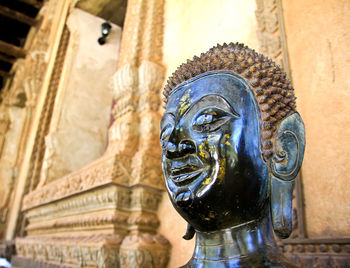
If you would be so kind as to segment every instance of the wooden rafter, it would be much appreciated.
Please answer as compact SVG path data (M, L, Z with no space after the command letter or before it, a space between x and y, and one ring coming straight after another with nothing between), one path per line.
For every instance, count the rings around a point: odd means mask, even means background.
M37 20L28 16L23 13L11 9L7 7L3 6L0 5L0 15L8 17L17 21L19 21L23 23L28 24L32 26L36 26L38 22Z
M7 43L1 40L0 41L0 52L10 56L12 56L16 58L24 58L26 55L25 51L23 48L16 46L12 44Z

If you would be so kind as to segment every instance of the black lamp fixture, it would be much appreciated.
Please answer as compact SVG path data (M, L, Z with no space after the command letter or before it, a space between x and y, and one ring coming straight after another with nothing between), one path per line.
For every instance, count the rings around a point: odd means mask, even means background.
M112 26L107 22L103 22L105 23L102 23L101 28L102 28L101 30L102 36L98 39L98 43L101 45L105 44L107 36L109 35L110 31Z

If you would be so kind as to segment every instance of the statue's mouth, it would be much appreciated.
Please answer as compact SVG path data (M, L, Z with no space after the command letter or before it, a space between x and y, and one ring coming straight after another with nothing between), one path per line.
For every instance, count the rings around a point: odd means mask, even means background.
M180 167L172 168L170 178L175 184L179 186L183 185L188 184L194 180L201 174L204 169L205 168L200 168L196 166L189 165L185 165Z

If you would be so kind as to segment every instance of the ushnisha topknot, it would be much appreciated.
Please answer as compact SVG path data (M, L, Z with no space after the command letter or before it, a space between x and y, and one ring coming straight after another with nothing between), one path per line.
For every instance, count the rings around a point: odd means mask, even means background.
M163 92L165 105L166 104L170 93L176 86L185 81L208 71L223 70L229 70L243 77L253 90L261 113L262 127L262 138L263 156L266 162L272 156L274 144L272 138L278 124L286 117L296 112L295 97L293 88L285 73L270 59L239 43L232 43L228 44L224 43L223 45L218 45L212 48L207 53L202 53L199 57L195 56L192 60L187 60L187 62L179 66L168 80Z

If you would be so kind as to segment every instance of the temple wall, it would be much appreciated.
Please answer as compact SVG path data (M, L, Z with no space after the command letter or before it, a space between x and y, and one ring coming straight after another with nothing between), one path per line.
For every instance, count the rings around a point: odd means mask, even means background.
M162 111L159 96L166 79L182 63L219 43L240 42L271 57L291 75L296 92L298 108L306 124L306 150L302 173L306 215L307 235L304 231L303 209L297 208L297 223L285 252L291 256L296 252L307 260L315 259L314 265L307 265L294 258L301 267L316 267L323 258L328 263L328 254L348 260L350 240L339 241L340 236L349 236L350 224L350 185L348 172L350 160L350 110L347 104L350 100L348 71L350 67L350 56L346 52L350 44L349 28L350 3L338 0L282 1L285 30L282 25L281 0L190 0L129 0L121 42L121 29L115 25L104 46L97 45L102 19L77 9L76 2L90 4L95 8L106 1L51 0L45 2L45 16L22 70L18 67L12 87L26 94L25 113L12 106L3 116L0 109L0 180L0 214L9 208L5 240L16 242L17 261L43 263L67 264L83 267L114 267L118 262L123 267L165 267L171 251L168 268L178 267L186 263L193 253L194 239L187 241L180 238L186 233L186 224L172 206L165 190L160 167L159 122ZM1 209L2 196L12 187L16 188L8 204ZM16 157L15 181L12 186L9 171ZM0 232L5 229L5 217L0 223ZM332 264L323 267L348 267L345 261L343 266ZM332 237L333 241L323 241L324 237Z
M256 6L255 1L251 0L247 1L232 0L218 1L205 1L199 0L183 1L169 0L165 3L163 62L167 69L166 73L166 77L170 76L181 63L194 56L204 52L219 43L241 42L257 50L258 48L258 41L256 31L256 23L255 12ZM168 267L178 267L185 264L189 260L192 255L194 246L194 239L187 241L181 238L186 232L186 222L180 217L171 204L167 193L164 193L160 206L159 217L161 219L160 232L169 240L172 245L172 249L171 256Z
M350 182L349 178L350 160L350 78L350 55L348 51L350 44L350 1L330 0L320 2L316 0L306 1L296 0L294 1L283 1L284 15L292 77L296 93L298 110L301 114L306 126L306 147L305 156L302 168L302 176L304 191L306 222L307 232L310 237L329 236L350 236Z

